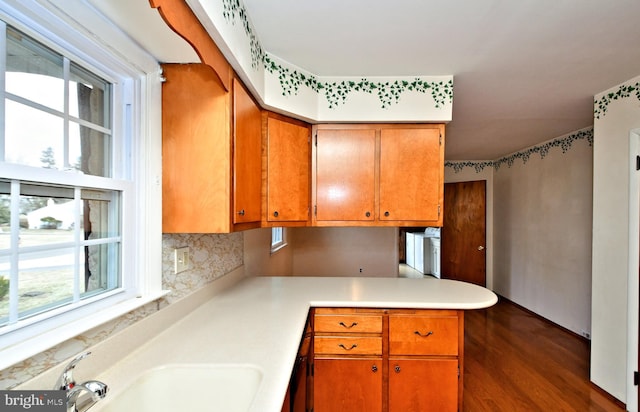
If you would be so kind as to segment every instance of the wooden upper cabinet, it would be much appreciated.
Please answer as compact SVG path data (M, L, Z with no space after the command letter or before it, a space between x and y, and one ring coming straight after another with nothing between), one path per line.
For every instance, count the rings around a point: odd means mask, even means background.
M374 171L376 160L376 131L372 129L357 130L345 129L319 129L316 134L315 183L316 221L373 221L375 208L375 176Z
M310 145L311 129L308 124L268 112L266 119L266 140L265 144L266 158L266 192L264 197L266 201L265 226L293 226L297 224L303 226L310 222L311 181L310 177L311 169L311 149Z
M379 194L380 198L379 219L387 221L418 221L441 222L441 206L443 202L443 163L444 147L441 143L444 132L442 124L436 127L422 128L382 129L380 137L380 179Z
M230 103L229 94L220 83L212 68L204 64L163 64L163 74L166 79L162 87L162 162L163 166L162 207L164 233L218 233L230 231L231 162L230 139Z
M340 225L367 226L441 226L444 188L444 124L430 124L328 125L315 125L316 138L314 187L316 212L313 222L316 226Z
M237 224L261 221L261 200L262 168L261 163L262 157L261 153L262 147L262 116L260 108L239 81L233 78L233 128L234 132L233 147L233 178L234 198L233 223Z
M206 64L165 64L162 69L166 80L163 84L162 109L163 144L163 233L227 233L260 225L261 215L261 114L260 109L239 82L233 79L233 92L226 91L213 69ZM235 213L244 209L244 214Z

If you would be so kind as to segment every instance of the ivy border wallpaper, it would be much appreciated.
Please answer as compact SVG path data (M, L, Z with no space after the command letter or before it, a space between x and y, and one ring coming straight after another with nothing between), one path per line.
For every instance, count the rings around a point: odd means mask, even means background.
M621 84L616 91L612 91L604 94L601 98L594 101L594 118L599 119L605 115L608 109L608 106L614 101L630 97L633 94L640 102L640 82L636 82L632 84Z
M542 160L553 148L560 148L563 154L570 150L574 142L579 141L586 141L589 146L593 146L593 127L588 127L564 136L556 138L546 142L495 160L481 161L446 161L445 166L453 169L455 173L458 173L466 167L473 168L476 173L480 173L486 168L493 167L496 172L505 164L510 168L517 159L521 159L525 165L532 154L538 154Z
M434 109L440 109L453 103L453 80L451 75L447 80L428 80L424 77L416 77L412 80L401 79L373 80L364 77L359 80L322 81L320 77L302 71L278 62L276 58L264 50L250 21L247 10L240 0L222 0L222 15L227 24L242 26L250 47L251 67L255 70L263 69L270 74L277 76L280 86L282 96L293 96L297 94L301 86L305 86L319 95L324 95L328 109L335 109L346 102L350 94L358 92L376 95L378 99L380 109L387 109L394 104L398 104L403 94L407 92L414 92L431 95Z

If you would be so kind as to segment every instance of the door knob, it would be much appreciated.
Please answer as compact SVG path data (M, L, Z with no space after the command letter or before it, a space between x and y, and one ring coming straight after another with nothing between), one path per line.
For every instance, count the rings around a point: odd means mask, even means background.
M484 250L484 246L478 246L478 250L480 251Z

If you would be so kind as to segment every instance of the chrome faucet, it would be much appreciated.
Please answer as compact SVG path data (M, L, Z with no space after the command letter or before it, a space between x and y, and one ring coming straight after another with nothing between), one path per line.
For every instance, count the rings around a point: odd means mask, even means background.
M76 357L66 366L56 383L54 390L66 390L66 404L67 412L83 412L100 400L106 396L108 390L108 386L100 381L92 380L87 381L81 384L76 384L73 374L73 370L80 361L88 356L92 352L84 352ZM83 401L80 405L78 401L81 395L86 392L89 396L87 400L85 396Z

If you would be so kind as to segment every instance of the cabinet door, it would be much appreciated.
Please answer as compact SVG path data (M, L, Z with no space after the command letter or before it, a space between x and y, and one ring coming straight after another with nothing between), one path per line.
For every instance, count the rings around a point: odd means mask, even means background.
M383 221L431 221L435 222L440 220L440 208L443 196L443 176L444 172L443 157L444 150L440 138L443 128L439 127L431 128L412 128L382 129L380 143L380 184L379 188L380 202L379 219Z
M316 165L316 221L374 221L375 187L375 160L376 134L375 130L317 130Z
M426 411L453 412L458 411L458 359L389 359L389 412L422 412Z
M262 178L261 155L262 141L261 137L262 127L262 119L260 109L249 94L238 80L234 79L233 83L234 101L234 137L233 158L234 172L233 176L234 188L234 200L233 223L259 222L261 218L261 188Z
M315 359L314 364L314 393L313 412L353 412L357 411L376 412L382 411L382 369L381 360L377 358L365 359Z
M310 127L274 118L269 116L268 121L267 168L267 222L305 221L309 220L310 204Z
M163 233L222 233L230 231L231 158L229 129L231 108L228 94L220 84L211 68L203 64L164 64L163 73L167 80L162 86L162 180L162 195Z

